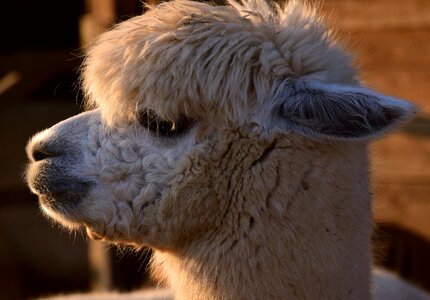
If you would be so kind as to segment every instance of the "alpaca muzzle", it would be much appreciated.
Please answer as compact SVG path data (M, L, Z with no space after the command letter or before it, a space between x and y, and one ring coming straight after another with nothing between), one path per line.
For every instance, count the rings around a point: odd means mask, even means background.
M79 205L89 192L94 184L90 179L83 176L74 170L80 159L79 145L64 137L65 133L71 133L73 130L81 132L82 130L76 130L76 118L70 122L62 122L48 129L38 133L31 139L27 145L26 150L29 161L26 171L25 176L26 181L32 192L39 196L39 200L42 206L49 210L53 210L61 214L66 214Z

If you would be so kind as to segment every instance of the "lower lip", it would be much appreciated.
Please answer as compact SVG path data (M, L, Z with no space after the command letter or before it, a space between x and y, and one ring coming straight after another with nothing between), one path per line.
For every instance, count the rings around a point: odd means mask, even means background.
M75 208L81 201L83 194L72 193L69 191L64 192L59 192L43 194L39 194L39 199L42 205L48 206L49 208L62 211Z
M41 209L44 213L52 219L67 227L71 229L77 229L82 228L83 224L73 216L76 214L68 210L63 208L57 207L57 202L51 200L46 196L39 196L40 203Z

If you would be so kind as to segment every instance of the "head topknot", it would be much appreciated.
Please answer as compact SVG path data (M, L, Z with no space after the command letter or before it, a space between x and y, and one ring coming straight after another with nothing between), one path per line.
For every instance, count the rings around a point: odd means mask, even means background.
M265 101L273 88L273 82L293 77L312 76L335 82L352 82L355 75L350 63L350 59L336 43L314 10L298 1L288 1L283 5L269 4L263 0L245 0L241 3L229 1L230 6L216 6L184 0L163 3L150 9L147 13L124 22L101 36L90 50L84 64L84 89L90 104L100 106L105 120L110 121L132 117L139 109L150 108L166 118L175 119L179 113L206 118L213 114L225 116L227 120L239 123L244 122L251 106Z

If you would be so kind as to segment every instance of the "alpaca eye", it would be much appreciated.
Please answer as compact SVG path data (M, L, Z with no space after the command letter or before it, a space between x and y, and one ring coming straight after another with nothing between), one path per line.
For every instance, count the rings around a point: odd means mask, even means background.
M138 114L138 118L142 126L158 136L169 137L173 137L178 135L188 130L191 124L189 120L185 118L181 118L177 121L171 121L162 119L154 112L150 110L144 110Z

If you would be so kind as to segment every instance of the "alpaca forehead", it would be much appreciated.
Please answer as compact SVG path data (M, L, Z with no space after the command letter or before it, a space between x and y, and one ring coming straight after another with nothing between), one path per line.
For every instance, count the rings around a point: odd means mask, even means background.
M253 7L241 6L236 3L234 7L214 7L206 4L183 1L175 1L157 6L145 14L124 22L111 31L103 35L89 53L84 67L84 88L87 94L89 103L101 107L103 116L108 119L130 116L143 107L150 108L162 115L173 119L181 112L192 116L207 117L208 113L215 112L227 115L230 120L243 119L248 109L256 103L263 103L272 89L273 80L304 74L328 73L331 81L353 81L355 74L350 66L350 59L332 40L330 35L312 11L294 1L290 1L283 10L276 10L260 1Z

